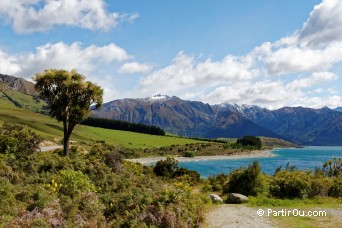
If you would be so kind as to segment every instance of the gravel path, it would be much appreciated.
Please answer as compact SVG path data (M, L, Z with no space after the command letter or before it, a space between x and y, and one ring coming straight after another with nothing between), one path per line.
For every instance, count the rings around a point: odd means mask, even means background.
M223 204L208 212L205 218L205 223L200 227L207 228L246 228L250 227L259 228L268 228L275 227L267 217L261 217L257 215L257 209L248 207L243 205L227 204Z
M214 208L214 209L208 212L205 217L205 222L200 226L203 228L247 228L251 227L256 228L262 228L279 227L275 222L271 222L269 218L265 215L261 217L257 215L258 208L252 208L244 205L224 204ZM342 224L342 208L331 209L329 208L311 208L310 211L326 211L328 216L318 217L312 217L315 221L316 227L342 227L335 224ZM283 223L281 227L286 227ZM305 209L306 212L310 209Z
M40 147L40 152L44 152L49 151L60 148L63 148L63 146L43 146L45 147Z

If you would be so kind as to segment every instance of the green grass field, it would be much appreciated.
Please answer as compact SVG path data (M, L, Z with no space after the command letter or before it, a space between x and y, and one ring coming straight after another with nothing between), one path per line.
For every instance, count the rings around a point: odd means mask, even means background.
M195 143L199 143L201 141L189 139L169 136L157 136L131 132L112 130L81 125L77 125L72 135L71 140L80 142L91 143L91 141L103 140L109 143L116 144L120 144L126 147L135 148L146 148L167 146L176 145L182 145ZM62 125L55 120L47 116L32 112L26 109L16 107L4 99L0 99L0 124L6 123L23 125L31 129L45 139L57 142L57 143L61 141L63 136Z
M38 112L38 111L42 110L42 107L47 104L44 101L40 100L36 100L31 96L25 94L15 90L9 89L1 91L0 92L0 98L7 100L8 102L12 102L6 98L5 99L5 94L11 98L14 101L19 104L24 108L28 109L34 112Z

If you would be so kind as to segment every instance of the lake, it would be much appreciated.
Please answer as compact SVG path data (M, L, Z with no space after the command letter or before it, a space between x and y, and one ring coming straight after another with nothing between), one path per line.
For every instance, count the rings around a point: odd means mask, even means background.
M209 175L213 175L222 173L229 174L231 170L237 169L242 166L247 167L251 163L256 160L258 160L261 166L262 172L273 175L277 167L281 166L285 168L288 162L293 165L302 170L313 170L317 167L322 167L323 163L335 157L342 158L342 147L306 147L302 148L275 149L271 151L274 156L269 157L257 158L229 159L225 160L213 160L199 161L179 162L179 166L193 170L194 170L200 173L202 177L208 177Z

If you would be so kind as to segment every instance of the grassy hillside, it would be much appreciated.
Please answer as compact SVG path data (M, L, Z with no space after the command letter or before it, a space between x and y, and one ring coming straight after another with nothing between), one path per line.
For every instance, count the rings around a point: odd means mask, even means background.
M25 94L15 90L9 89L4 89L0 87L0 99L2 100L6 100L16 106L28 109L34 112L38 112L42 110L43 106L47 104L46 103L40 99L36 99L32 96Z
M144 134L98 128L87 126L77 125L72 135L71 140L75 140L79 142L84 142L89 143L89 141L105 141L108 143L120 144L126 147L135 148L146 148L167 146L176 145L182 145L195 143L199 143L201 141L176 137L162 136L155 136ZM61 141L63 136L62 125L55 120L47 116L32 112L26 109L16 107L4 98L0 98L0 123L3 124L4 122L9 123L23 125L28 127L46 139L54 141L58 143Z

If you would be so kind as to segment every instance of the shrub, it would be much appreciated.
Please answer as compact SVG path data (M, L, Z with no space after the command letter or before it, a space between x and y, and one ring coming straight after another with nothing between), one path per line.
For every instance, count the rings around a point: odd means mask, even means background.
M328 196L329 189L331 188L332 184L332 180L329 178L320 178L316 177L312 179L311 184L311 188L308 196L311 197L319 196L323 197L324 196Z
M195 157L196 155L197 154L193 151L186 151L183 153L183 157Z
M219 174L217 175L209 176L208 179L209 182L213 191L221 191L226 184L227 184L229 177L228 175L224 174Z
M337 177L342 175L342 158L335 158L332 160L330 160L324 163L323 166L323 170L322 170L326 176L331 177Z
M271 182L270 187L270 192L273 196L281 198L304 198L308 197L311 190L311 182L312 176L308 173L303 171L297 170L296 170L292 172L286 171L281 171L275 174Z
M63 170L59 173L61 174L59 182L60 184L60 192L66 195L73 196L77 194L75 193L82 192L91 192L89 191L95 192L96 190L95 186L92 183L88 176L87 176L80 171L68 170Z
M328 195L334 197L338 197L336 198L342 197L342 179L337 177L333 179L333 182L329 190Z
M175 171L177 170L178 166L178 162L176 159L169 157L165 160L161 160L157 162L155 166L153 171L157 176L172 177Z
M240 193L246 195L250 195L255 196L260 194L266 191L267 187L267 183L265 177L263 177L261 173L261 169L258 161L254 161L253 163L249 165L247 169L240 168L234 171L230 174L229 181L225 191L228 192L233 192Z
M121 171L122 167L122 155L117 151L113 150L105 154L105 161L106 165L110 167L113 170L111 171L117 172Z
M191 170L184 168L179 168L174 172L173 177L182 177L186 176L188 178L186 178L188 183L193 184L198 183L200 180L200 174L196 171ZM184 178L183 179L184 181Z
M0 130L0 153L7 154L14 154L16 158L23 158L28 156L34 153L39 148L39 144L42 140L40 137L30 130L25 129L21 126L15 125L4 124Z

